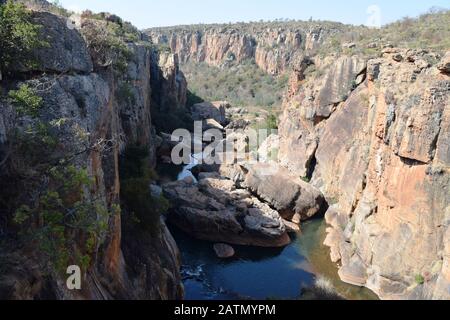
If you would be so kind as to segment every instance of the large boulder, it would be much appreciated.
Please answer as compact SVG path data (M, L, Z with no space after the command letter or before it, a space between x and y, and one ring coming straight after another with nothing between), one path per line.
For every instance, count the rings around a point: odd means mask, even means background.
M437 66L438 69L443 73L450 74L450 51L448 51L444 56L441 61Z
M301 219L305 220L312 217L318 213L324 208L325 204L324 198L321 192L309 184L294 176L286 169L274 164L264 164L260 163L250 167L243 184L246 187L259 197L270 204L275 210L279 211L284 218L288 219L292 219L295 214L300 215Z
M216 121L223 126L227 124L226 112L225 111L228 104L227 102L222 102L204 102L196 104L192 106L192 113L194 121L201 121L205 120L212 119Z
M174 204L168 215L169 221L187 233L194 237L202 240L240 245L246 245L266 247L281 247L289 244L290 240L282 219L277 212L250 195L246 190L236 189L232 181L210 175L208 178L202 179L197 186L191 181L178 181L163 185L164 195Z

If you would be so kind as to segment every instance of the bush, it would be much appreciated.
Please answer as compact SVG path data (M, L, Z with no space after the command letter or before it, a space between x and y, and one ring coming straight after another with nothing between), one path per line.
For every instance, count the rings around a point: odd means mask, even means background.
M150 184L157 178L156 174L149 166L148 156L149 152L147 147L139 146L129 146L121 157L120 167L121 185L121 200L124 207L127 211L130 220L136 222L143 230L147 231L153 236L158 236L160 232L160 216L169 209L169 203L163 196L159 197L152 196L150 192Z
M92 182L88 175L86 170L80 170L70 165L66 166L54 167L50 170L50 180L48 186L38 199L37 203L32 208L28 205L22 205L16 210L14 218L15 223L22 226L38 226L33 228L25 227L24 235L37 242L50 267L59 272L64 272L69 264L78 264L86 270L90 267L94 253L100 245L108 229L108 222L111 214L100 201L93 200L84 192L90 188ZM121 208L115 206L111 212L117 214Z
M124 73L126 73L129 61L131 60L132 54L126 43L127 38L123 33L121 27L114 23L92 19L84 22L81 30L88 44L88 46L96 68L106 68L112 66L117 75L123 76Z
M192 117L188 111L188 109L178 108L174 110L169 112L160 111L155 108L152 112L152 120L153 124L158 132L172 133L175 129L186 129L190 131L194 131L194 125Z
M423 285L425 283L425 279L422 275L418 274L415 278L416 284L421 285Z
M267 74L263 71L252 61L245 61L238 64L234 64L220 69L216 67L207 65L206 63L195 63L189 62L181 66L189 85L189 89L193 95L207 101L228 101L233 105L247 107L254 106L267 108L281 106L283 93L288 81L288 76L286 75L276 77Z
M14 105L19 116L26 116L37 117L39 110L42 106L43 100L40 96L37 95L35 90L31 88L26 84L22 84L18 90L13 90L9 91L8 96L10 100L12 105Z
M45 46L46 42L39 40L39 34L41 26L32 23L30 12L26 9L24 5L9 0L4 4L0 4L0 73L8 75L13 73L16 68L21 65L27 68L32 68L35 64L33 57L33 50L39 47Z

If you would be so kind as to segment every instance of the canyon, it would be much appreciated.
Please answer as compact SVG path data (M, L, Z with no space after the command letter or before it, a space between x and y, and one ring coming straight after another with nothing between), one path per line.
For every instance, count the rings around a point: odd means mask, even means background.
M143 299L174 300L184 298L181 252L167 225L175 226L191 237L216 244L269 248L286 247L307 220L324 216L327 226L325 244L330 250L330 260L338 266L340 279L349 284L370 289L381 299L450 299L450 48L420 49L394 45L373 30L329 22L299 22L291 23L184 26L137 31L115 15L84 13L75 29L66 16L59 14L45 1L26 2L32 10L32 18L52 45L35 50L36 64L32 67L17 66L13 77L0 77L2 93L24 85L35 88L43 103L36 116L18 116L17 105L9 98L0 99L0 169L2 190L10 189L12 195L4 193L2 204L12 200L29 205L38 204L44 189L52 187L51 173L35 178L37 165L24 171L34 184L8 185L26 158L11 146L17 143L16 130L23 132L40 121L51 124L57 143L48 158L60 157L77 167L86 169L93 183L83 190L84 197L100 205L108 214L97 214L95 218L105 229L94 237L95 248L89 251L84 231L66 232L74 237L71 247L77 254L86 251L89 258L81 291L70 291L65 286L64 275L41 266L46 259L34 240L26 241L21 238L20 227L14 224L14 206L0 209L0 299ZM174 143L170 138L171 130L197 119L223 132L223 143L232 140L238 148L248 150L247 130L253 120L225 101L190 103L189 84L183 71L184 64L207 64L219 70L238 66L249 60L264 72L274 77L289 76L278 121L278 134L270 136L255 152L265 163L251 163L247 159L239 163L190 166L193 175L159 183L155 177L151 187L131 194L131 199L149 198L157 208L166 200L169 204L162 214L142 219L127 199L139 179L168 159ZM111 42L111 26L122 30L121 43ZM29 229L37 228L44 219L39 216L29 222Z

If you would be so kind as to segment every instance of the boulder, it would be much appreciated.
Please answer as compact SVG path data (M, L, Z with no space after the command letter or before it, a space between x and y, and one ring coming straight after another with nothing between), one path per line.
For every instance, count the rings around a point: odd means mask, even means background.
M221 125L226 125L226 117L225 108L227 104L226 102L202 102L204 103L199 103L192 106L192 116L195 121L201 121L209 119L213 119Z
M229 245L221 243L217 243L219 244L214 244L213 248L217 256L218 257L224 259L232 258L235 254L235 251L233 247Z
M440 62L437 66L437 67L441 72L446 74L450 74L450 51L447 51L446 53Z
M320 191L309 184L294 176L286 169L274 164L260 164L253 165L247 174L243 185L259 197L270 204L273 208L280 212L283 217L289 220L296 214L299 214L302 220L310 218L322 210L325 204L324 198Z
M174 182L163 185L164 195L174 204L168 215L169 221L197 239L216 242L222 242L239 245L246 245L266 247L282 247L290 243L284 223L278 213L251 196L246 190L236 189L232 181L222 178L207 177L201 180L198 185L183 181Z

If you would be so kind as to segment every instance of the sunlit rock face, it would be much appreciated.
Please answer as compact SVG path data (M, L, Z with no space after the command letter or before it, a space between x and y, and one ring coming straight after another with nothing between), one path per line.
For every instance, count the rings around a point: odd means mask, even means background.
M298 82L299 75L294 75L290 91L281 120L281 144L280 161L293 171L303 176L310 170L312 184L323 191L331 206L326 216L329 226L326 244L331 247L332 260L341 264L340 275L344 281L373 289L382 299L448 299L450 295L448 247L450 196L449 112L450 80L443 67L445 61L434 65L425 61L439 61L439 56L430 52L389 48L381 58L368 60L367 64L355 62L351 63L359 66L342 73L336 63L349 64L350 57L338 59L328 67L322 64L325 74L318 78ZM352 82L352 86L346 96L324 115L318 97L321 92L335 92L333 83L326 80L336 77L336 73L347 74L345 83Z
M209 26L194 28L182 27L149 29L146 32L155 44L169 47L172 52L178 54L181 63L192 62L204 62L214 66L221 66L233 63L240 63L246 60L252 60L263 70L269 74L276 75L289 71L294 62L304 54L316 50L329 35L339 31L339 28L320 28L305 23L300 27L265 27L259 24L251 25L244 25L243 28L237 27L225 27Z

